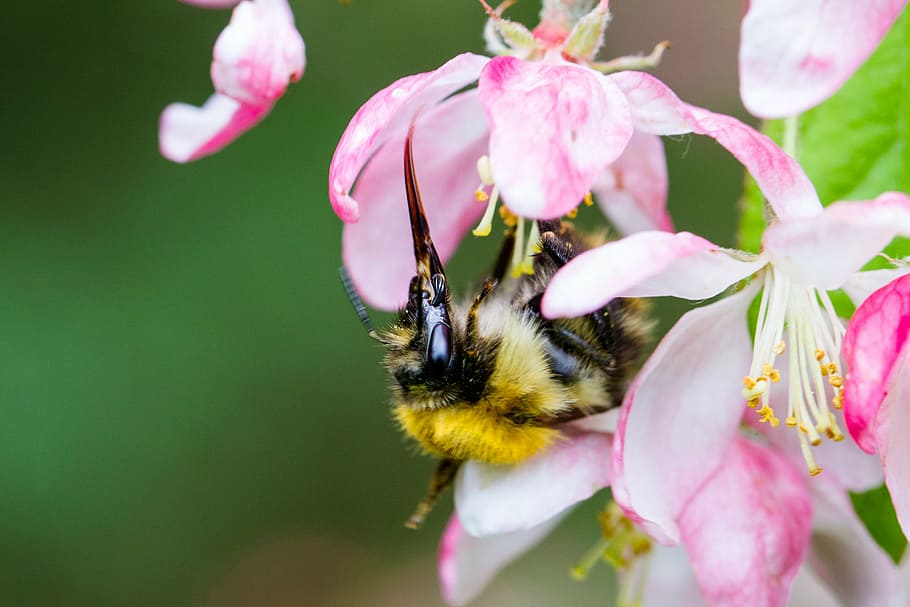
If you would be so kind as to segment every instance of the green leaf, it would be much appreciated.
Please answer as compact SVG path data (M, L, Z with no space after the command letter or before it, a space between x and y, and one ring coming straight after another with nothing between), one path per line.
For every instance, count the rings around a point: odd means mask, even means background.
M895 563L899 562L906 549L907 541L901 531L887 487L883 485L878 488L861 493L850 493L854 508L876 542L888 553Z
M906 9L873 55L837 93L824 103L804 114L800 120L800 145L798 159L815 186L824 205L840 200L866 200L890 190L910 191L910 64L910 22ZM751 250L757 250L763 225L761 221L764 200L750 178L746 184L743 201L743 213L738 240L741 246ZM782 131L782 121L770 121L763 126L764 132L779 142ZM887 252L897 258L910 254L910 242L903 241L890 246Z

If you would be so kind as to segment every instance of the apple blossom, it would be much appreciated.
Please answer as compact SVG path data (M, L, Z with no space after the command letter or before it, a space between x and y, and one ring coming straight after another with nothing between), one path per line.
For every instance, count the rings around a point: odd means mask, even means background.
M305 66L304 43L294 24L293 14L286 0L242 0L234 9L230 22L215 42L211 75L216 92L199 108L179 102L169 105L161 115L159 137L161 153L174 162L190 162L218 151L262 120L285 91L287 85L301 77ZM213 7L229 5L225 2L204 2L197 0L196 4Z
M844 412L847 428L863 450L880 455L886 481L904 534L910 537L910 449L905 437L910 426L910 405L907 401L910 387L910 371L907 346L910 333L910 275L905 275L877 290L857 309L847 328L843 350L848 369L844 391Z
M739 57L740 89L744 105L754 115L765 118L779 118L798 114L824 101L838 90L872 53L906 5L908 0L875 0L864 2L852 0L806 0L796 3L783 0L749 0L747 12L742 22Z
M834 476L809 489L789 456L774 447L741 437L732 443L720 469L689 499L679 518L683 530L682 547L670 548L654 544L612 505L600 515L603 537L580 566L580 575L602 557L616 567L620 584L619 605L700 607L704 605L785 605L793 582L792 605L897 606L902 595L896 567L874 542L854 514L847 495ZM476 464L456 486L456 509L440 541L439 576L443 598L451 605L463 605L475 598L502 568L535 546L562 521L572 503L591 494L590 488L579 492L571 490L586 472L602 466L595 488L609 480L601 450L609 445L609 437L587 438L589 445L581 441L554 459L546 452L524 465L503 469ZM582 469L581 474L564 458L568 453ZM610 417L610 412L586 421ZM517 513L518 523L508 513Z
M499 196L519 218L551 218L570 212L593 191L609 217L624 230L672 228L666 209L666 168L659 136L695 133L712 137L746 164L764 190L780 207L819 204L809 181L791 159L774 154L775 144L736 119L682 103L663 83L646 73L631 71L602 74L587 54L565 61L565 49L575 39L583 19L569 32L557 36L549 25L542 40L539 28L520 36L500 24L499 30L512 53L528 57L502 56L491 59L473 54L459 55L434 71L402 78L368 100L354 116L336 148L329 174L330 199L337 214L345 221L342 256L357 289L369 304L389 310L401 305L413 269L407 242L407 217L400 205L404 190L395 167L404 132L413 120L418 124L415 148L423 177L427 213L443 262L452 255L467 229L484 216L479 232L488 232L493 206ZM605 3L599 3L591 13L606 21ZM672 111L664 111L667 97L675 99ZM474 200L488 201L487 214ZM599 42L584 48L594 53ZM462 91L477 80L478 88Z

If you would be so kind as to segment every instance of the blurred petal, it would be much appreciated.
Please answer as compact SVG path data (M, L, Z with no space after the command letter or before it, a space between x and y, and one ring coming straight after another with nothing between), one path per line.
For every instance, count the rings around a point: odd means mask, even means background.
M614 226L623 234L647 230L673 231L672 221L666 209L668 182L666 160L663 144L658 136L635 131L623 154L604 171L594 182L591 188L597 199L598 204Z
M785 0L750 0L742 25L739 59L741 95L745 106L754 115L765 118L780 118L798 114L820 103L837 91L872 53L906 4L906 0L873 0L862 2L851 0L805 0L796 3Z
M677 543L680 539L677 517L704 482L722 462L729 445L737 433L743 410L741 379L750 362L751 348L746 312L757 291L755 283L744 290L718 302L686 313L666 335L646 363L626 395L621 414L613 454L613 496L629 516L662 543Z
M813 499L813 531L807 561L816 577L830 589L843 605L851 607L907 605L901 599L900 579L897 568L891 559L876 543L856 515L845 490L824 476L811 480L809 485Z
M685 550L681 547L666 547L659 545L654 545L649 555L649 574L645 583L644 596L641 607L707 607L702 595Z
M565 439L524 463L513 466L497 466L470 461L464 463L456 480L455 501L459 518L469 534L479 537L529 529L549 519L604 487L609 486L612 437L599 433L570 433Z
M212 80L217 91L249 104L262 105L273 102L283 95L289 82L298 81L303 74L305 63L304 41L295 26L292 12L286 0L244 0L234 9L230 23L219 36L214 47L214 57L211 69Z
M882 426L881 431L883 435L879 450L885 474L885 479L897 516L905 537L910 537L910 442L906 439L910 431L910 378L910 363L906 354L901 359L901 366L890 383L889 390L879 415Z
M841 288L856 306L862 304L872 293L901 276L910 273L910 265L902 265L892 268L857 272L850 276Z
M236 5L241 0L178 0L186 4L204 8L227 8Z
M454 607L465 605L477 597L501 569L536 545L562 520L562 516L555 517L535 527L526 530L480 538L473 537L465 532L457 516L452 515L441 539L438 564L439 577L442 597L446 603Z
M615 85L593 70L570 64L554 64L526 61L513 57L496 57L483 69L479 82L480 96L490 123L490 157L493 176L509 208L519 215L536 218L553 218L563 215L578 205L590 190L595 178L622 153L632 134L632 123L626 98Z
M436 70L402 78L377 93L361 107L349 123L335 151L329 171L329 196L336 214L346 222L357 222L359 215L358 201L349 195L357 178L370 159L389 138L395 135L402 136L413 118L421 109L429 108L477 79L482 68L490 59L469 53L465 53L455 57ZM470 124L450 126L472 128Z
M171 103L162 113L159 124L159 143L161 154L167 159L181 163L192 161L217 152L258 123L271 110L271 105L257 106L244 104L224 95L214 94L199 108L183 103Z
M771 258L773 264L797 283L827 290L838 289L871 258L879 252L897 235L910 235L910 196L896 192L888 192L871 201L838 202L828 206L819 216L775 222L766 229L763 235L763 249Z
M454 96L423 113L414 135L415 168L434 243L443 263L451 257L463 237L484 211L485 205L476 202L474 191L478 184L476 161L487 149L486 121L475 90ZM356 288L367 303L380 309L395 310L406 302L409 282L415 271L403 175L404 132L387 142L372 158L357 182L354 193L360 203L360 221L344 225L343 233L343 260Z
M661 135L671 135L691 132L712 137L738 159L752 175L780 219L815 215L822 209L814 188L798 163L777 146L771 139L734 118L683 103L667 85L651 75L642 72L626 71L608 76L628 97L636 130Z
M844 388L844 415L847 428L860 447L871 454L881 447L880 426L885 422L877 418L890 384L899 375L907 375L907 371L899 364L910 329L910 274L898 279L872 294L856 311L847 327L842 350L847 369Z
M607 433L611 434L616 431L620 410L618 406L605 412L583 417L568 424L570 426L577 429L593 432Z
M715 607L782 607L787 604L791 584L805 556L810 534L812 518L811 502L801 473L783 457L766 447L741 438L730 446L717 472L694 493L690 502L680 515L679 525L683 542L707 603Z
M727 252L709 241L688 232L675 233L650 231L636 233L617 241L611 242L581 254L557 272L549 284L542 300L542 312L547 318L575 317L598 309L615 297L673 296L696 300L712 297L744 277L751 275L765 265L765 260L759 256L752 261L744 261L733 257Z
M845 607L831 592L812 572L807 566L803 566L797 573L792 585L789 605L796 607Z

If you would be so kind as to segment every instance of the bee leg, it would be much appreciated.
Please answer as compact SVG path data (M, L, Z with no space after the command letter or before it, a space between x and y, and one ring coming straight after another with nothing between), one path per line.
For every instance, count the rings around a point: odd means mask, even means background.
M510 264L516 241L516 229L513 227L506 232L503 243L498 255L491 275L491 279L498 283L502 281L508 270Z
M414 512L405 523L406 527L412 529L419 529L435 505L442 492L452 483L461 464L460 461L445 459L439 461L431 479L428 490L426 495L417 506Z

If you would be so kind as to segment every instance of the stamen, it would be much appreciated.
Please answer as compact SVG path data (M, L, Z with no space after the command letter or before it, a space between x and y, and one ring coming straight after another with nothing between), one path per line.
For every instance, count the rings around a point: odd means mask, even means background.
M499 193L497 186L494 186L485 211L477 227L472 230L472 234L477 237L485 237L490 234L492 227L492 221Z
M814 476L822 472L811 452L811 447L821 444L823 438L840 442L844 437L833 410L843 408L843 378L839 373L838 362L830 357L839 353L844 333L844 325L838 317L826 292L793 284L771 266L763 273L763 287L757 320L750 373L743 380L743 396L748 406L756 411L759 421L776 428L780 423L770 402L771 385L780 382L781 374L775 366L775 358L789 351L788 364L789 383L785 425L796 430L809 473Z
M583 199L583 204L588 207L593 206L594 203L593 196L592 192L588 191L590 192L586 193Z

